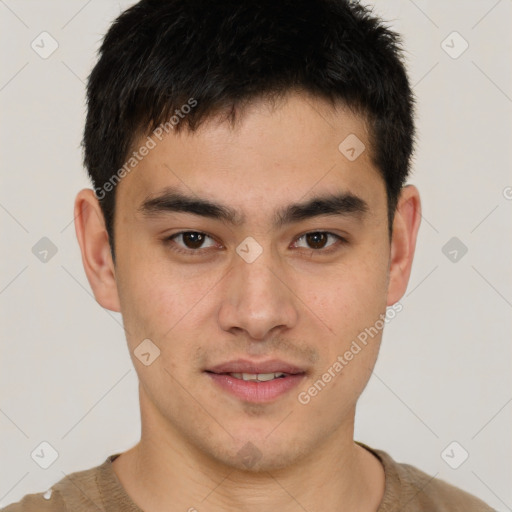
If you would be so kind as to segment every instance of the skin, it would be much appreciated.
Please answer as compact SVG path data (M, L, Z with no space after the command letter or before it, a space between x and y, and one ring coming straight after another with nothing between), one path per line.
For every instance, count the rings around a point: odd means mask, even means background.
M298 402L297 393L308 389L350 346L351 342L403 296L410 274L421 213L419 194L414 186L403 187L393 223L393 237L388 237L386 184L371 160L367 130L362 118L340 107L335 109L320 99L293 92L272 108L264 100L249 104L235 127L212 118L194 132L169 133L117 186L115 228L116 266L112 260L99 203L90 188L80 191L75 200L75 225L85 271L99 305L122 313L131 356L139 378L142 435L139 443L116 459L112 468L135 503L147 512L163 510L254 511L377 510L384 491L384 471L377 458L353 442L355 407L377 360L382 330L306 406ZM220 390L202 370L236 358L259 360L281 359L308 370L299 387L267 404L247 403ZM238 226L186 213L168 213L148 219L137 210L141 202L168 186L177 186L180 191L224 203L246 215L245 223ZM322 216L275 228L271 223L276 209L333 190L353 193L366 201L369 210L362 215ZM175 253L165 238L185 230L207 233L202 256ZM367 148L355 161L349 161L337 147L352 132ZM248 236L254 237L264 252L250 264L236 253L236 247ZM301 235L325 230L348 239L329 255L320 252L338 245L335 237L313 247ZM133 352L148 337L162 351L152 364L145 367ZM243 447L260 458L248 469L239 452ZM180 236L173 247L195 250Z

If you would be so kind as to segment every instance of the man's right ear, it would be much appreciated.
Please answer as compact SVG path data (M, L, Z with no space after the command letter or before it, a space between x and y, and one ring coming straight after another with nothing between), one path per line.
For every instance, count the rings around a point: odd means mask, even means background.
M121 312L115 273L115 269L111 253L103 215L101 208L93 190L85 188L81 190L76 197L74 207L74 213L75 231L81 251L84 269L96 300L102 307L117 312Z

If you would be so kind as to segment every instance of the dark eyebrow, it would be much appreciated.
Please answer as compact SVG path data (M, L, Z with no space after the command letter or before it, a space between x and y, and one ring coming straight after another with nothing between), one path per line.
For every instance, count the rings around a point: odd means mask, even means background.
M234 226L239 226L245 222L245 216L233 208L207 199L186 195L169 186L156 196L146 198L137 209L144 217L149 218L171 212L181 212L219 220ZM367 203L362 198L350 193L340 193L336 194L328 194L314 197L305 202L288 205L275 213L273 226L277 228L296 222L324 215L342 216L351 215L359 216L367 212L369 208Z

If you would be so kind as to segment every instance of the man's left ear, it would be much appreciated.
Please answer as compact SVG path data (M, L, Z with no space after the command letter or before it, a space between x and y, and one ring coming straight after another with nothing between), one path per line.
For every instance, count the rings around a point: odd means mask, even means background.
M412 185L408 185L403 187L398 200L394 218L391 245L387 305L390 306L397 302L405 293L410 276L418 231L421 219L421 205L419 193L416 187Z

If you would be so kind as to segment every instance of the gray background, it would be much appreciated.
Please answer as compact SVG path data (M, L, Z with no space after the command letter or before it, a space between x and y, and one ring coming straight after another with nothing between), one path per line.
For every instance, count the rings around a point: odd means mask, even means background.
M356 421L356 439L389 452L398 461L407 462L475 494L500 511L512 510L512 441L511 312L512 136L511 0L448 1L379 0L376 10L404 37L411 80L418 98L418 145L411 182L421 189L424 216L409 288L402 301L403 310L387 327L375 371L360 401ZM1 151L0 224L2 229L0 291L2 337L0 423L1 438L0 507L18 500L27 493L44 491L67 474L101 464L109 454L126 450L138 441L140 432L136 375L127 351L120 316L102 308L94 300L84 273L73 224L73 202L77 191L89 185L81 161L80 143L84 120L84 82L94 63L100 39L119 12L134 2L0 0L1 65L0 69ZM43 440L51 444L60 455L48 469L41 468L30 456ZM33 41L48 52L52 43L42 32L46 30L59 45L54 53L45 59L30 46ZM58 251L41 262L41 249L49 246L46 236ZM468 459L456 469L462 458L466 450Z

